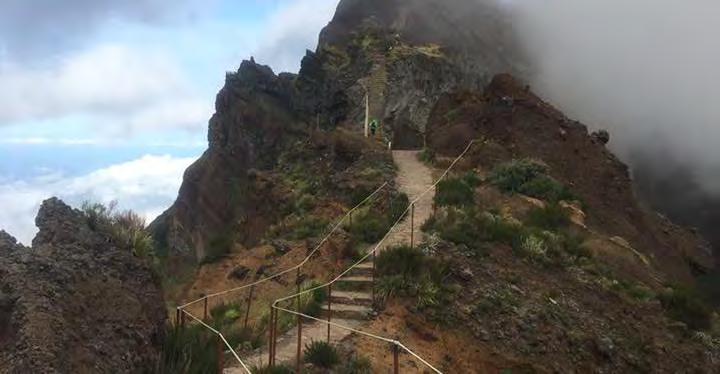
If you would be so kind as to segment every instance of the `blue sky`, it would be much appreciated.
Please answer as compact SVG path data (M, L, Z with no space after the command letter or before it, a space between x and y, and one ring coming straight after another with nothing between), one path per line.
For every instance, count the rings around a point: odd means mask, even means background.
M170 205L176 196L183 172L206 148L207 121L213 112L215 95L223 83L225 72L236 70L242 60L254 55L257 61L272 66L275 71L296 71L306 49L314 49L320 29L331 19L338 0L175 0L138 0L130 2L107 0L2 0L4 10L0 15L0 207L0 227L27 244L35 234L34 217L41 200L56 195L76 206L86 199L107 202L118 199L120 207L139 211L151 219Z

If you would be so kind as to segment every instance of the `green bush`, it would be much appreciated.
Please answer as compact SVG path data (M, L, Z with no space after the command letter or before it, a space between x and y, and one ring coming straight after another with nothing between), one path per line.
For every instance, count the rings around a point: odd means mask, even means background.
M473 185L468 184L464 178L447 178L438 183L435 198L435 203L439 206L460 206L471 205L475 203L474 196L475 194Z
M427 164L432 165L434 164L436 160L436 156L434 151L433 150L428 148L424 148L419 154L418 152L418 159L422 162Z
M530 211L527 218L527 224L532 227L535 227L547 230L556 230L560 228L568 226L571 223L569 213L563 207L556 203L551 203L542 208L536 208Z
M350 226L350 231L353 236L366 243L373 243L377 242L385 236L389 228L387 221L384 217L372 215L371 213L354 218L351 228Z
M329 369L337 365L340 361L339 355L336 349L328 343L323 341L313 341L305 346L304 357L304 361L320 368Z
M411 279L420 276L424 269L426 261L425 256L419 249L407 246L391 247L380 252L376 259L376 263L377 273L381 276L388 276L395 275L400 276L406 279Z
M698 330L708 329L711 325L712 318L712 314L711 310L698 294L694 291L686 288L678 287L664 292L659 295L659 299L671 318L681 321L688 325L691 329Z
M242 316L242 311L243 309L241 305L236 303L229 303L227 304L223 303L210 309L210 317L212 318L212 322L216 327L221 328L226 325L234 323L237 320Z
M547 171L546 167L538 163L528 159L516 160L501 164L494 169L490 176L490 182L505 192L518 193L522 193L522 187L529 182L538 177L544 175Z
M223 233L215 236L209 241L205 256L202 262L205 263L213 263L225 258L227 254L231 252L234 242L233 235L227 233Z
M564 200L569 201L578 199L572 192L559 182L548 175L546 167L528 159L516 160L501 164L494 169L489 179L491 183L504 192L513 193L520 193L525 195L555 203Z

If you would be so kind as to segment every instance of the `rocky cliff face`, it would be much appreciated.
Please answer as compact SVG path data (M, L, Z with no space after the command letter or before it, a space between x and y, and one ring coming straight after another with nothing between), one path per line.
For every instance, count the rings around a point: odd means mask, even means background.
M35 221L40 230L33 242L33 248L24 248L5 232L0 232L0 373L68 373L101 372L133 373L146 371L153 367L159 353L166 315L161 291L148 264L132 255L131 251L112 242L107 234L91 229L82 213L54 198L44 202Z
M692 282L694 277L715 267L712 249L708 243L693 231L676 226L665 218L641 206L637 201L627 166L613 155L605 146L608 134L598 133L590 134L586 126L570 119L531 92L529 87L508 75L501 75L496 77L483 93L458 93L446 96L438 102L431 117L432 126L428 131L429 146L442 154L455 154L471 139L481 138L490 142L475 158L475 162L484 161L485 166L515 158L532 158L541 160L549 165L554 177L571 187L587 205L589 226L606 235L623 237L635 249L647 256L660 272L670 282Z
M270 68L248 61L244 61L236 73L228 74L225 85L217 97L216 112L210 121L208 150L186 173L178 198L174 205L151 226L157 240L171 255L180 255L200 261L208 256L214 245L232 235L234 241L246 246L255 245L265 229L279 218L266 202L272 197L267 190L259 190L248 176L250 170L273 171L284 148L317 127L326 131L342 127L354 133L363 133L366 96L370 104L370 116L381 124L377 140L385 144L393 140L395 148L418 148L423 147L427 120L433 104L444 94L460 89L480 89L496 72L522 72L521 56L514 44L502 12L488 3L474 3L469 7L467 1L367 1L345 0L340 2L336 16L323 31L316 51L306 53L299 75L285 74L275 75ZM231 197L239 194L245 197L241 202Z

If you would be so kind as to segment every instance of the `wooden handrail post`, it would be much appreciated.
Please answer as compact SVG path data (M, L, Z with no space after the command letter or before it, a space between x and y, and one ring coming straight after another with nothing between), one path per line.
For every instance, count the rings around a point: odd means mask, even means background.
M206 295L204 298L204 317L203 321L207 321L208 319L208 298Z
M249 316L251 308L253 296L254 286L253 284L250 288L248 297L247 302L247 306L244 323L244 329L247 329L248 325Z
M180 312L180 325L183 329L185 326L185 319L186 319L184 310L181 307Z
M179 307L176 308L175 324L176 328L180 328L180 314L181 312Z
M270 315L268 327L269 334L268 345L268 367L272 366L273 350L273 334L274 314L275 312L271 304L270 309Z
M372 290L371 288L372 295L372 299L373 307L375 306L376 300L375 282L376 276L376 256L377 250L373 248L372 257Z
M399 374L399 348L396 342L393 346L393 352L394 370L394 374Z
M328 286L328 315L327 319L328 323L327 328L327 339L328 343L330 343L331 335L331 325L330 325L332 313L332 284L331 282Z
M218 337L217 344L218 374L223 374L224 372L224 343L222 339L219 335Z
M299 314L298 317L298 331L297 350L296 371L298 374L301 372L302 352L302 318Z
M276 362L277 343L278 333L277 335L278 320L279 310L276 309L274 314L273 331L272 355L272 365L275 366Z
M414 202L411 206L411 232L410 247L413 248L414 248L414 218L415 206Z
M298 268L296 278L297 293L296 300L296 307L297 307L296 311L299 313L301 312L300 303L300 294L301 290L300 277L301 275L300 268Z

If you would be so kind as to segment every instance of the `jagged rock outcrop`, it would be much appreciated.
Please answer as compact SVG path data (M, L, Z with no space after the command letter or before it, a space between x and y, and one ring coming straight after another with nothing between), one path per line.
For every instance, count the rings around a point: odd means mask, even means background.
M82 213L54 198L43 202L35 222L40 230L30 249L20 246L6 233L0 231L0 373L72 373L95 372L135 373L149 371L157 360L162 340L166 315L162 293L149 265L145 261L133 256L129 249L119 247L109 239L109 234L91 229Z

